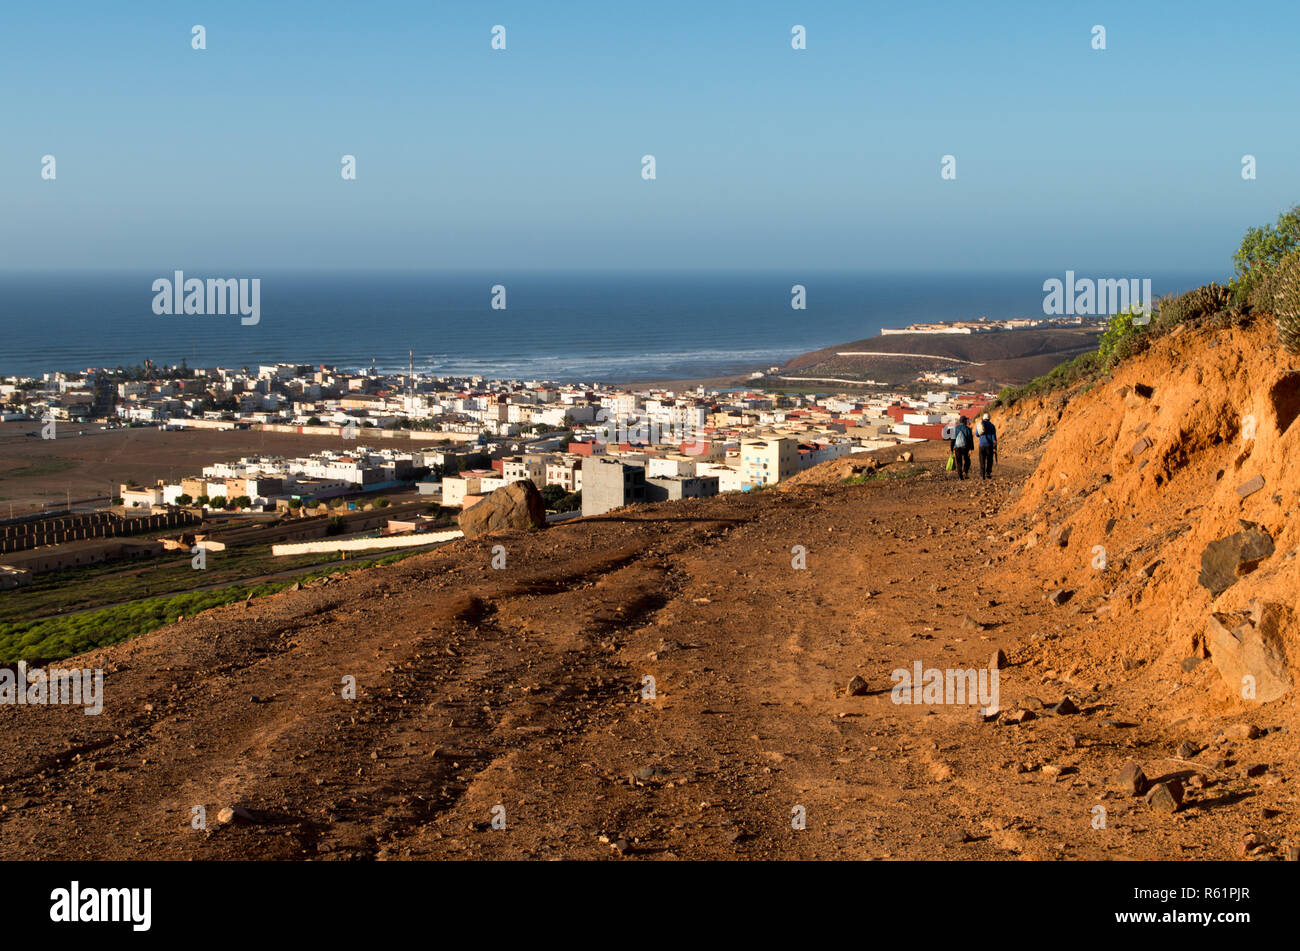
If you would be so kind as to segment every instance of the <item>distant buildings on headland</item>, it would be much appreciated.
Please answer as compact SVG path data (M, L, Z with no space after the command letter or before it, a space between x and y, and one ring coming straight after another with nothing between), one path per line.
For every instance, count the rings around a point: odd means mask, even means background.
M919 397L885 391L869 395L797 395L738 389L613 386L412 374L356 373L329 366L279 364L239 369L138 368L0 379L0 402L12 418L168 429L247 429L356 439L341 448L295 458L255 456L213 463L179 480L121 487L119 506L141 514L177 507L271 510L354 494L408 490L445 507L468 507L500 486L524 479L533 481L556 507L593 515L636 502L706 496L773 485L817 463L856 452L949 436L957 415L981 412L993 394L944 389ZM960 377L940 374L937 383L957 387Z
M881 336L912 334L969 334L1030 329L1042 329L1073 326L1082 326L1098 322L1095 318L1071 316L1056 318L1019 318L999 320L984 318L973 320L928 322L912 324L902 328L887 328L880 331Z

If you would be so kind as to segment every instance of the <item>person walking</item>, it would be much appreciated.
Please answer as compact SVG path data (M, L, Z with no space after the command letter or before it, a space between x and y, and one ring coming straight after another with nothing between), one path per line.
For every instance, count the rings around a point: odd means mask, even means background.
M970 453L974 447L974 437L965 416L961 416L953 432L952 449L955 460L955 468L960 479L966 479L971 467Z
M997 447L997 434L996 427L992 424L989 413L985 413L976 429L981 477L986 480L992 477L993 465L996 457Z

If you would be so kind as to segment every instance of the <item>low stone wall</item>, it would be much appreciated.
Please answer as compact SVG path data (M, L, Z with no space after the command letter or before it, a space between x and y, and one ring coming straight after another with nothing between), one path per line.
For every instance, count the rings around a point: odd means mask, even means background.
M462 538L464 534L458 530L453 531L433 532L405 536L369 539L357 539L281 544L271 546L273 555L280 556L335 552L360 551L369 551L413 547Z
M0 527L0 554L7 554L36 548L73 542L159 532L195 524L202 520L190 512L170 510L156 514L123 517L105 513L93 513L55 518Z

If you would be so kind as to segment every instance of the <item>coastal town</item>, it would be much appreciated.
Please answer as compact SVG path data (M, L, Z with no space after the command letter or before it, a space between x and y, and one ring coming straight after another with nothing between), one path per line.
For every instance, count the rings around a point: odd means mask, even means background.
M127 430L160 429L164 441L195 432L225 432L278 435L280 442L332 440L330 448L210 459L192 472L167 472L106 487L103 495L48 502L7 519L0 547L0 574L9 588L63 567L155 555L181 547L224 551L230 540L287 544L315 538L316 551L337 550L379 534L365 548L398 548L398 537L449 527L448 519L510 483L528 480L544 495L550 520L599 515L630 504L743 492L777 484L816 464L853 453L949 438L957 417L983 411L993 395L953 387L908 393L835 394L774 392L745 387L680 389L348 371L337 367L280 363L246 368L145 367L5 378L0 387L5 423L36 426L24 435L46 440ZM929 373L925 381L956 383L960 376Z

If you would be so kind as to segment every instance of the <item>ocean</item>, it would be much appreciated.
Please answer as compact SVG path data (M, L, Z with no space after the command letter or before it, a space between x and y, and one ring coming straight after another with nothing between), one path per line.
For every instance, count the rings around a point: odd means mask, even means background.
M239 367L278 362L321 363L356 369L405 370L411 350L417 370L441 374L593 382L705 378L769 367L804 352L873 336L883 328L930 320L1042 316L1043 281L1064 274L692 273L459 273L213 272L194 269L186 278L261 278L261 316L257 325L243 326L238 316L156 316L152 283L173 273L0 273L0 377L143 363ZM1222 274L1149 274L1156 295L1185 290ZM806 310L791 309L792 285L806 286ZM490 307L493 285L505 286L505 310Z

